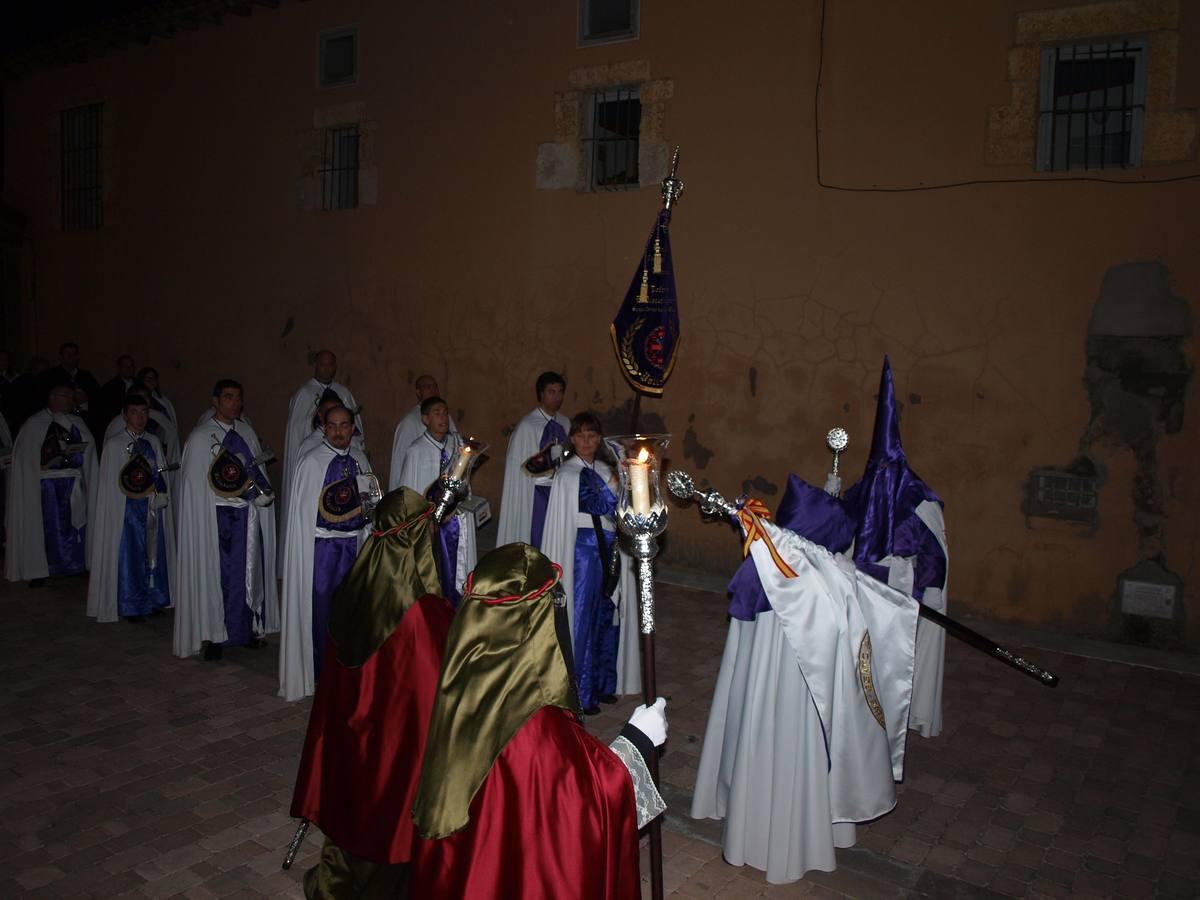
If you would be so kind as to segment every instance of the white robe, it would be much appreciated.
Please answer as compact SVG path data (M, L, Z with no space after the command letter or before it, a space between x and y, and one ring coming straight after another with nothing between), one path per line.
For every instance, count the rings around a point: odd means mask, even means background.
M433 439L424 432L411 445L405 457L399 484L425 495L430 485L442 475L441 451ZM459 521L459 538L455 563L454 588L461 593L466 578L475 567L477 559L476 529L474 515L461 511L452 513ZM460 441L459 436L453 432L448 432L445 442L447 457L452 466Z
M426 427L421 419L420 404L417 404L402 418L395 429L394 434L389 472L388 491L394 490L401 485L401 473L405 456L412 443L424 432ZM458 430L452 418L449 418L449 431L456 434Z
M566 595L566 606L572 641L575 641L574 606L574 565L576 534L579 528L593 528L591 516L578 510L579 479L585 464L579 456L572 456L554 473L543 535L543 554L563 569L561 582ZM641 692L639 612L634 561L619 549L621 558L620 579L614 596L613 623L620 626L617 665L617 693L622 695ZM612 485L613 471L604 461L596 460L593 468L603 481ZM615 521L609 517L601 517L602 527L607 531L616 532Z
M344 406L353 411L358 407L350 388L335 381L327 385L320 382L315 377L307 380L294 394L289 403L288 419L286 424L282 476L282 489L279 493L279 521L281 528L286 529L288 497L291 491L291 481L300 457L300 445L314 431L312 420L319 406L321 397L326 389L333 390L341 399ZM286 544L286 531L280 534L278 568L278 576L282 578L283 570L282 550ZM354 423L359 435L363 434L362 418L355 413Z
M850 823L867 821L888 812L896 803L894 782L902 778L914 663L917 605L912 599L856 570L852 562L767 521L762 527L796 577L788 577L777 567L764 540L754 540L750 553L772 608L749 622L732 619L705 735L691 813L694 818L725 818L724 855L729 863L762 869L771 883L793 882L810 869L830 871L837 865L833 847L851 846L855 835ZM882 724L872 711L860 665L869 635L869 675Z
M176 569L170 575L175 607L174 654L184 658L199 651L203 642L221 643L227 640L221 584L216 505L218 498L210 488L209 471L214 458L214 445L223 442L225 431L209 411L190 435L184 445L176 507L178 546ZM258 562L268 567L261 577L263 592L263 633L279 631L278 584L268 568L275 557L275 508L271 506L251 508L250 525L257 525L257 537L261 550ZM261 452L261 444L252 427L243 419L236 421L236 429L256 456Z
M536 485L550 485L552 475L531 476L522 467L524 462L538 451L542 434L549 418L538 406L520 420L510 438L506 454L504 478L497 535L497 546L519 541L529 543L531 538L534 490ZM563 427L564 433L569 432L570 420L560 412L553 417Z
M152 394L153 399L164 407L168 416L178 432L179 420L176 411L172 402L167 396L155 390Z
M123 427L118 433L107 438L100 462L96 508L88 535L92 562L89 580L86 613L101 623L118 621L119 552L124 523L126 496L119 486L119 473L129 459L126 450L132 438ZM166 545L169 585L176 566L176 553L171 496L168 489L167 505L158 511ZM149 443L155 454L157 465L162 465L164 452L158 437L147 432L140 436Z
M78 429L81 441L86 443L82 468L76 471L76 493L72 503L72 518L76 527L89 523L90 510L94 509L97 478L97 458L94 438L81 418L72 414L52 414L48 408L31 415L22 426L14 443L8 483L5 515L6 533L5 574L9 581L25 581L48 577L49 573L45 550L45 537L42 514L41 483L43 477L65 477L42 472L41 466L41 448L52 420L68 430L73 426ZM85 532L85 560L90 565L90 541Z
M368 522L357 532L327 532L316 525L318 506L329 464L339 453L323 441L301 457L292 482L295 502L289 504L287 540L283 555L284 565L281 610L281 645L279 661L280 696L290 702L313 694L315 686L312 631L312 593L316 539L321 536L348 538L357 536L359 549L372 528ZM352 446L348 452L356 462L360 474L371 473L371 467L363 452Z
M915 673L909 726L924 737L936 737L942 731L942 704L944 665L945 631L939 625L926 621L920 621L917 628ZM949 565L943 511L939 503L925 499L915 510L917 516L935 536L946 559L946 578L940 587L926 587L921 602L936 611L945 614L947 609L946 592ZM888 584L911 596L914 583L914 557L898 557L890 556L880 560L880 564L889 567Z

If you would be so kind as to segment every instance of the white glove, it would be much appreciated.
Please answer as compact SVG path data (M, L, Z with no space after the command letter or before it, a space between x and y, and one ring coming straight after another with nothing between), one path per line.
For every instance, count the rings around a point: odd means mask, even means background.
M831 496L836 497L840 496L842 486L842 482L840 476L829 473L824 484L824 491Z
M273 504L274 500L274 493L266 494L261 492L258 496L254 498L252 502L257 506L261 508L267 507Z
M667 722L665 714L665 698L660 696L652 706L640 705L633 711L628 723L644 733L654 746L660 746L665 742L667 735Z

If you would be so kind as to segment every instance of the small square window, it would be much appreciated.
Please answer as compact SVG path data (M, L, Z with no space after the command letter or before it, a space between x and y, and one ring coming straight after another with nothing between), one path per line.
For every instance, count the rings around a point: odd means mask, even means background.
M1037 168L1041 171L1059 171L1133 167L1140 165L1145 108L1146 40L1135 37L1119 37L1101 41L1044 47L1042 51Z
M324 151L321 171L322 181L322 208L330 210L356 208L358 204L358 189L360 134L359 125L348 125L324 129Z
M580 0L579 11L579 44L586 45L636 39L639 32L639 0Z
M91 104L61 111L60 117L61 139L61 226L64 231L86 230L100 228L103 223L103 104Z
M591 190L611 190L634 189L639 188L639 171L638 166L641 107L638 87L626 87L597 92L590 97L591 111L589 137L585 140L588 146L589 186Z
M331 87L355 83L357 79L357 28L350 27L328 32L321 35L319 57L319 83L321 87Z

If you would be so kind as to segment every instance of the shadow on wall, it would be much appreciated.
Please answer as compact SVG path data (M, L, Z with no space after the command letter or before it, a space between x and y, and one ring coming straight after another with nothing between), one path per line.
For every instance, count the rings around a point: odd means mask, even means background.
M1163 482L1156 455L1161 437L1179 432L1183 426L1185 393L1192 374L1183 345L1191 333L1191 316L1187 301L1171 294L1169 270L1159 262L1136 262L1115 266L1106 272L1087 330L1085 383L1092 412L1075 460L1067 466L1034 469L1026 485L1026 516L1051 518L1078 523L1094 531L1099 515L1097 496L1106 473L1096 451L1100 448L1129 450L1138 465L1133 483L1135 554L1130 570L1114 574L1118 581L1111 616L1112 637L1163 646L1181 643L1184 635L1182 580L1169 569L1165 551L1166 514ZM1142 593L1131 603L1130 585Z

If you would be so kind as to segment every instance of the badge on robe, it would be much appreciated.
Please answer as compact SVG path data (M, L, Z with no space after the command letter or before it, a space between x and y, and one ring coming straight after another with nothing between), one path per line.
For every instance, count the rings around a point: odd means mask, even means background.
M128 497L132 499L142 499L155 492L155 470L141 453L133 452L118 474L118 481L121 491Z
M71 442L70 432L58 423L52 421L49 425L41 447L40 457L42 469L47 469L64 460L66 455L68 446Z
M209 472L210 487L217 496L232 499L240 498L251 485L250 472L241 459L223 447L212 463Z
M319 512L322 517L332 523L342 523L363 515L361 496L356 478L348 477L323 487L319 500Z

